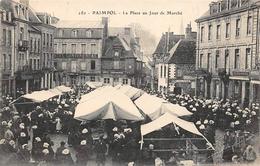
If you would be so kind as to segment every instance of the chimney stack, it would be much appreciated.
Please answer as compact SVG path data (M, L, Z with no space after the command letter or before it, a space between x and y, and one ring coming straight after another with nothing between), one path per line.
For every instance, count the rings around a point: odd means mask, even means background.
M102 17L102 23L104 26L104 27L103 33L104 31L103 36L105 38L109 37L108 36L108 17Z
M187 24L187 26L185 30L185 38L187 39L191 39L192 37L192 30L191 23L189 24Z

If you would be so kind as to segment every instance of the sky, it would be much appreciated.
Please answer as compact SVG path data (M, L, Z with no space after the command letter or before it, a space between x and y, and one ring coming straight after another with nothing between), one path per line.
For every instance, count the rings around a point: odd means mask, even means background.
M109 16L109 26L113 26L119 27L126 26L131 23L139 23L145 29L155 36L157 42L163 32L172 31L176 34L181 34L179 33L185 32L184 29L188 23L192 23L193 30L197 31L197 27L194 21L208 10L209 4L212 0L30 0L30 5L35 11L40 12L47 12L63 20L100 20L102 16ZM100 15L92 14L93 11L104 11L115 11L116 15ZM182 12L177 15L167 15L166 13L167 11L178 12ZM149 17L149 11L158 12L158 15L153 15ZM86 13L82 15L79 15L80 10ZM148 15L143 15L142 12L147 12ZM128 12L128 15L124 15L123 12ZM141 15L135 15L140 11Z

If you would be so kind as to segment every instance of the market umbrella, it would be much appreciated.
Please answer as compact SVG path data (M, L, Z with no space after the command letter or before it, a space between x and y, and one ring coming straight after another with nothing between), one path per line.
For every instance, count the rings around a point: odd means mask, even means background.
M53 89L57 89L62 92L65 93L72 91L73 89L69 87L62 85L60 86L58 86Z
M144 94L136 100L134 102L139 109L145 114L149 116L152 120L154 120L158 118L164 114L168 112L169 113L179 117L180 116L186 116L191 115L193 114L186 109L186 108L181 106L177 104L173 104L161 98L145 93L146 94Z
M116 89L114 87L110 86L106 86L98 88L93 91L90 92L86 94L81 96L80 102L84 102L85 101L96 97L101 96L104 94L109 93L107 92L112 92L114 91L115 93Z
M139 121L144 119L138 109L130 99L125 95L119 92L108 92L110 93L105 93L97 98L92 98L83 102L81 102L77 105L74 117L76 119L84 121L87 120L109 119L118 120L128 120Z

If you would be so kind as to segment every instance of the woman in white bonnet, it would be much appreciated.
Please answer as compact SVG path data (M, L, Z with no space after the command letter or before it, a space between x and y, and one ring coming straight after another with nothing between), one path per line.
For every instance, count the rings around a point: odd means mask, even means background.
M62 128L61 119L60 118L56 118L55 122L56 120L56 132L59 133L60 133Z

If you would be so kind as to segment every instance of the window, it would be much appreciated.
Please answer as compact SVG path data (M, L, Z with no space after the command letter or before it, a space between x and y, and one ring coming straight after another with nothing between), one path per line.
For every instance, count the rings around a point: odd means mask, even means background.
M80 66L81 70L86 70L86 62L81 62Z
M218 62L219 64L219 50L216 50L215 64L215 68L217 69L219 65Z
M209 25L208 28L208 40L211 40L212 36L211 38L212 32L212 25Z
M96 44L91 44L91 54L95 54L96 52Z
M59 31L59 35L61 38L64 34L64 30L60 29Z
M7 59L6 54L3 54L3 69L6 70L7 66Z
M239 68L239 62L240 60L239 55L240 57L239 53L239 49L235 49L235 62L234 67L235 69Z
M203 62L203 54L200 54L199 65L200 68L202 68Z
M241 5L241 0L237 0L237 7L240 7Z
M216 39L220 39L220 32L221 34L220 29L220 25L217 25L217 26Z
M44 34L43 32L43 46L45 46L46 40L45 41L46 36L45 32Z
M211 66L211 53L208 53L207 58L207 69L209 70Z
M6 40L6 35L7 37L6 33L6 29L3 29L3 45L5 46L7 41Z
M91 60L91 70L95 70L96 66L96 64L94 60Z
M40 39L38 39L38 53L40 53L40 47L41 49L40 43Z
M227 9L228 11L231 7L231 5L230 0L227 0Z
M248 16L247 23L247 35L250 35L252 31L252 16Z
M237 37L240 36L240 25L241 27L240 23L240 19L237 19L236 22L236 35Z
M91 82L95 82L95 76L91 76L90 79Z
M117 60L115 60L114 63L114 69L120 69L120 62Z
M37 60L35 58L33 61L33 69L36 70L37 68Z
M37 59L37 69L40 69L40 59Z
M166 66L164 64L164 78L166 78Z
M71 44L71 53L74 54L76 53L76 44Z
M12 68L12 57L10 53L9 55L9 70L13 69Z
M229 51L227 48L225 51L225 58L224 65L225 69L228 69L229 67Z
M87 38L91 38L92 34L92 31L91 30L87 30L86 32L86 36Z
M57 44L54 44L54 53L57 53L57 48L58 48Z
M246 57L245 63L245 67L246 69L250 69L251 67L251 49L250 48L246 48L246 55L245 59Z
M201 42L203 42L204 34L204 27L201 27L201 32L200 36L201 40L200 38Z
M8 45L12 45L12 37L11 30L9 30L8 33Z
M66 70L67 68L67 62L62 62L62 70Z
M117 51L116 50L114 55L117 57L119 56L119 52Z
M109 84L110 82L110 78L104 78L104 83Z
M81 54L86 54L86 44L81 44Z
M46 41L46 45L49 46L49 34L47 34L46 37L47 38Z
M62 44L62 53L66 53L66 47L67 45L66 44Z
M128 84L128 79L123 79L123 84Z
M76 68L77 70L77 62L75 61L71 61L71 72L77 72Z
M114 78L114 82L119 82L119 78Z
M21 27L20 30L20 34L19 39L22 40L23 40L24 34L24 28Z
M77 37L78 33L78 31L77 30L73 30L72 33L72 37Z
M160 72L160 76L162 79L163 71L163 66L161 64Z
M50 46L54 45L53 44L53 36L54 35L50 34Z
M230 36L230 23L226 23L226 38L229 38Z
M34 43L34 52L38 51L37 50L37 42L35 38Z

